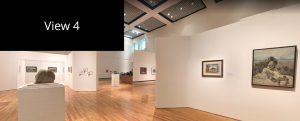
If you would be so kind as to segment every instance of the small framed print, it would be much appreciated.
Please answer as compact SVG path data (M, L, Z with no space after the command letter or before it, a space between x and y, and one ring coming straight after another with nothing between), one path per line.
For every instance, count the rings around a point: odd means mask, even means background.
M217 77L222 78L223 76L223 60L208 60L206 61L202 61L202 77Z
M152 75L156 75L156 69L152 67L151 69L151 73Z
M68 67L68 72L71 73L72 73L72 67Z
M57 72L57 67L48 67L48 70L53 72Z
M26 72L37 72L37 67L35 66L26 66Z
M147 74L147 68L145 67L140 67L140 74Z

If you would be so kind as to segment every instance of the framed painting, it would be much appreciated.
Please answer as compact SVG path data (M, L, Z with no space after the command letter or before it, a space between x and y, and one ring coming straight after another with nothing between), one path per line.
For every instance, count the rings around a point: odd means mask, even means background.
M140 67L140 74L147 74L147 68L145 67Z
M48 67L48 71L49 70L53 72L57 72L57 67Z
M26 66L26 72L37 72L37 67L35 66Z
M72 67L68 67L68 72L71 73L72 73Z
M287 46L283 47L268 48L260 49L254 49L253 51L252 72L252 85L272 86L279 87L294 88L295 82L296 60L297 47L295 46Z
M202 77L217 77L222 78L223 76L223 60L208 60L206 61L202 61Z
M156 68L151 67L153 68L151 68L151 73L152 75L156 75Z

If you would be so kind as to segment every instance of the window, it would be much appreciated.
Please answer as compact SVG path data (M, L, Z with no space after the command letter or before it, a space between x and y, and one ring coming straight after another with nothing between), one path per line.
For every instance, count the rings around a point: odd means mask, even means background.
M134 50L139 50L138 43L136 41L134 44Z
M139 41L140 50L145 50L146 46L146 42L145 39L143 39Z
M133 44L134 50L145 50L146 48L146 40L144 39L140 39L142 40L135 41Z

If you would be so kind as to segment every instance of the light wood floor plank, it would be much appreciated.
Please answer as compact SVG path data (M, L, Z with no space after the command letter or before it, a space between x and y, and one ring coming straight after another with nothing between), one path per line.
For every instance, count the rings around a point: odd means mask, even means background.
M117 87L111 87L110 82L108 81L100 81L96 92L78 92L74 91L67 87L65 89L65 98L66 104L65 121L234 121L236 120L224 117L201 111L189 108L156 109L155 108L155 81L136 83L132 85L128 84L122 84ZM17 121L17 90L11 90L9 91L0 91L0 121Z

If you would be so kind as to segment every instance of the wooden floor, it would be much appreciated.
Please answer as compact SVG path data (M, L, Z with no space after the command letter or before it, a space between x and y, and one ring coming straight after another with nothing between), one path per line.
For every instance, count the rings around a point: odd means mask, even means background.
M66 107L65 120L68 121L235 121L235 120L189 108L155 109L155 81L136 83L132 85L127 84L123 84L117 87L111 87L109 81L100 81L96 92L78 92L74 91L67 87L66 88ZM12 90L10 91L4 91L0 92L0 121L17 121L17 90Z

